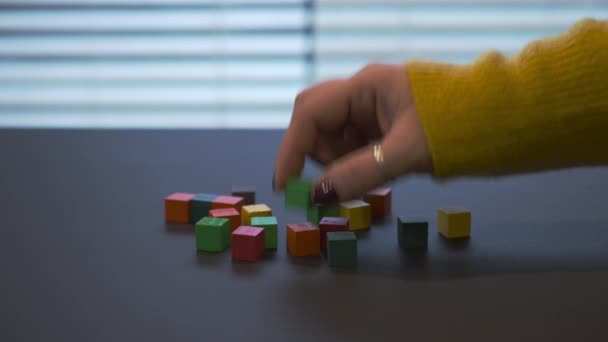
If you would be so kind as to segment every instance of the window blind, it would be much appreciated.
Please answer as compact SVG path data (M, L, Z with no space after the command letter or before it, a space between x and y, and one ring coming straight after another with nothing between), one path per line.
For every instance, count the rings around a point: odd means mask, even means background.
M425 59L456 63L469 63L481 54L492 49L511 55L521 50L529 41L561 33L577 21L585 17L608 19L608 1L546 0L429 0L425 1L407 0L319 0L315 18L318 35L315 40L315 49L319 60L315 67L316 78L340 77L351 73L371 61L402 62L408 59Z
M293 97L310 81L306 76L312 74L310 62L310 28L312 24L306 2L296 0L221 1L183 0L89 0L67 1L40 0L2 1L0 7L0 121L32 126L189 127L276 127L287 125Z
M11 1L0 0L0 126L55 127L180 127L251 128L283 127L288 124L293 100L298 91L314 82L329 78L348 76L369 62L402 62L411 58L467 63L490 48L510 54L517 53L528 41L562 32L582 17L608 18L608 0L575 1L471 0L226 0L216 1L194 0L36 0Z

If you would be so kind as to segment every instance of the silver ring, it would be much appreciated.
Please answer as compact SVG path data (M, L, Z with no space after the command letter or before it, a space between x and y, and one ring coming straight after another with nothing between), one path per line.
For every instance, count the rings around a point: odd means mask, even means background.
M378 168L385 182L388 181L392 180L386 169L384 158L384 154L380 143L379 143L372 145L372 154Z

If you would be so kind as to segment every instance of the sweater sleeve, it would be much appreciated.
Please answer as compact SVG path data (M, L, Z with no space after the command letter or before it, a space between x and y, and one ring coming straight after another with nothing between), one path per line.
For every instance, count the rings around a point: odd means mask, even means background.
M528 44L516 57L508 58L496 52L489 52L470 65L456 65L417 61L406 62L406 69L412 88L415 104L425 131L435 168L434 175L439 178L462 176L492 176L580 166L608 165L608 22L586 19L575 24L567 33Z

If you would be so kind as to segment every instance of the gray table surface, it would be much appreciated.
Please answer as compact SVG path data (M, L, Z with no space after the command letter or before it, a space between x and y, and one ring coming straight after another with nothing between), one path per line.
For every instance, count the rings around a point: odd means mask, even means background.
M150 131L0 130L1 188L0 259L0 341L362 341L366 340L451 341L589 341L608 340L608 168L580 169L496 179L465 179L439 184L426 177L407 178L394 185L393 216L359 237L359 268L354 271L332 271L323 258L292 258L285 251L285 224L305 220L303 213L284 209L282 196L271 191L271 176L281 131ZM280 248L258 264L232 263L229 252L218 254L196 254L192 229L187 226L164 223L163 197L174 191L228 193L232 184L256 184L258 200L271 206L280 223ZM467 206L473 212L473 234L467 243L448 243L436 234L436 208L455 204ZM406 255L397 248L395 215L424 216L430 220L429 249L425 255ZM320 170L308 166L304 174L315 176Z

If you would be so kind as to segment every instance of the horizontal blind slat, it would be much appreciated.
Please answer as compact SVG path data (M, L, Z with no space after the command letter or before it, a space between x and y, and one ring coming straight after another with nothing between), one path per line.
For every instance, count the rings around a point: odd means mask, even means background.
M299 82L306 77L306 64L302 61L273 61L269 60L260 62L244 61L221 61L191 62L185 61L173 63L149 62L116 62L102 61L80 62L8 62L0 63L0 82L28 82L47 81L64 82L68 81L77 82L98 81L111 82L132 81L177 82L181 81L196 82Z
M584 0L580 1L576 0L316 0L319 5L325 5L342 6L346 7L350 5L434 5L480 5L482 6L500 4L498 5L511 5L515 6L520 5L559 5L561 4L582 6L590 4L597 4L606 3L607 0Z
M0 90L0 106L11 107L89 107L96 108L105 106L110 107L194 107L198 106L203 107L222 106L226 107L259 106L288 106L302 85L296 83L290 86L261 86L251 87L234 85L182 86L156 84L145 86L132 87L116 84L96 86L56 86L52 85L12 86L3 86Z
M89 11L83 10L39 11L9 10L0 12L0 33L7 32L11 33L28 32L66 32L81 33L101 31L106 32L151 32L210 31L215 32L237 30L245 31L256 30L272 30L276 31L301 30L306 26L306 19L304 13L301 9L279 9L271 9L231 10L225 9L193 10L139 10L135 11L107 10Z
M167 37L143 36L131 37L124 35L117 37L60 37L54 38L33 36L29 37L0 37L0 57L11 56L155 56L209 56L242 55L257 55L261 56L280 55L285 56L306 54L306 39L300 34L288 34L286 35L246 35L227 37L221 35L203 36L183 36Z
M285 128L289 122L289 108L266 109L259 111L246 109L236 110L215 110L210 111L202 109L193 110L170 110L164 109L156 113L149 110L142 111L136 110L123 111L109 110L96 110L85 112L81 110L67 111L32 111L20 112L10 111L5 113L0 107L0 127L55 128L91 128L96 129L100 127L109 128L173 128L186 129L209 128L215 129L222 128L256 129L261 128Z
M155 7L159 6L164 7L195 6L210 6L214 7L221 6L253 6L276 5L296 5L304 3L304 0L176 0L172 1L164 0L0 0L0 5L20 7L18 6L30 6L35 8L36 6L45 7L85 6L95 7L96 6L105 6L128 7L137 6L144 7Z
M544 29L563 30L577 21L584 17L608 17L608 5L587 10L583 8L534 9L526 7L506 8L480 8L475 10L467 9L433 9L425 6L421 6L413 9L405 8L397 11L375 6L359 10L336 8L328 9L321 7L316 18L316 27L323 32L329 32L339 30L348 31L354 35L371 30L399 31L414 32L418 31L433 32L437 31L472 30L481 32L496 31L519 32L527 30L540 30Z

